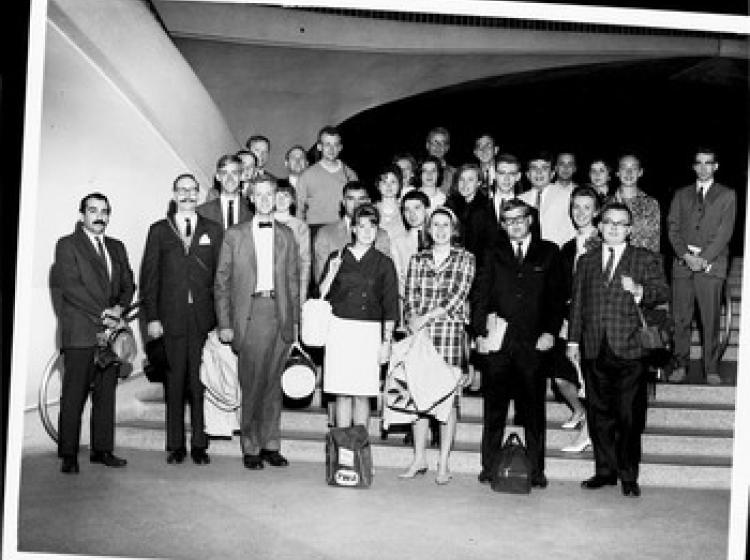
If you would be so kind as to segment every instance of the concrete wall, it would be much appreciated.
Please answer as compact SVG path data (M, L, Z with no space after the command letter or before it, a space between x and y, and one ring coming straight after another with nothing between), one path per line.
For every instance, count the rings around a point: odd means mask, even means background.
M101 12L88 0L63 1L50 3L46 38L37 213L33 224L21 224L34 230L33 246L19 247L19 251L33 251L33 270L20 272L32 285L32 298L27 311L34 317L34 338L28 342L29 366L26 376L27 404L35 404L40 375L47 360L56 348L56 324L48 288L48 277L57 238L73 231L80 198L92 190L107 193L113 208L108 234L121 239L128 249L131 264L137 276L148 225L164 215L175 175L187 171L195 173L206 187L218 154L236 149L237 144L214 103L142 2L108 1L109 14L119 25L102 27Z

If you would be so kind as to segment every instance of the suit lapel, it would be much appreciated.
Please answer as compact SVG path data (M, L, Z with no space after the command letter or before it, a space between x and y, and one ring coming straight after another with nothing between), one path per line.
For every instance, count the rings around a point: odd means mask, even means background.
M631 270L630 261L632 257L633 253L632 247L628 244L625 248L618 263L613 272L612 279L610 283L612 286L616 282L618 278L624 274L629 276L632 275L628 272Z

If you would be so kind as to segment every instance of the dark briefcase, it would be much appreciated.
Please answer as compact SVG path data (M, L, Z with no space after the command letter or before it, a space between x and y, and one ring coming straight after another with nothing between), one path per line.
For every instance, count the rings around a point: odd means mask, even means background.
M366 488L370 486L372 481L372 465L371 450L368 433L364 426L357 425L349 428L331 428L327 435L326 442L326 480L329 485Z
M491 488L497 492L520 494L528 494L531 490L531 467L526 448L516 433L512 433L507 438L503 446L497 452L493 462Z

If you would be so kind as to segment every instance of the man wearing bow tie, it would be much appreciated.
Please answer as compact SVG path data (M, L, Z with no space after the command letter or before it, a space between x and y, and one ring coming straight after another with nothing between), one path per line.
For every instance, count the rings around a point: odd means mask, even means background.
M201 353L208 334L216 325L213 296L213 280L220 249L223 232L220 225L199 215L196 211L199 188L197 180L190 174L181 174L173 182L173 195L174 205L166 218L159 220L150 227L142 261L140 277L142 305L141 313L147 323L147 334L152 340L163 336L169 368L165 382L167 463L180 465L186 457L184 410L186 397L190 404L191 444L191 459L198 465L209 464L208 439L204 431L203 385L200 379Z
M734 191L714 181L714 175L719 166L716 154L712 149L700 148L695 155L694 170L697 178L696 182L677 191L672 201L667 219L669 238L674 251L673 278L673 310L675 327L674 338L676 367L668 378L670 382L680 383L685 380L690 350L690 334L695 300L697 300L703 331L703 365L707 382L715 385L721 382L719 375L719 338L721 295L728 270L729 258L728 245L733 233L736 210L736 197Z
M272 219L276 187L276 180L266 175L255 178L251 183L251 198L256 210L254 218L225 232L214 283L215 304L220 340L231 345L238 357L238 375L242 393L241 412L241 446L244 466L249 469L262 469L266 463L280 468L289 464L280 451L281 373L291 345L297 339L300 312L299 293L299 253L293 232L289 227Z
M79 472L78 455L82 413L90 388L92 393L90 461L110 467L124 467L127 461L113 454L114 441L115 393L117 378L117 366L99 370L93 361L101 333L105 328L116 326L124 308L130 304L135 288L133 277L124 245L118 240L104 235L110 218L111 208L107 197L100 193L92 193L82 199L79 208L82 217L73 234L61 238L56 245L52 277L53 298L60 323L61 343L65 372L62 388L60 410L58 454L62 459L61 472L71 474Z

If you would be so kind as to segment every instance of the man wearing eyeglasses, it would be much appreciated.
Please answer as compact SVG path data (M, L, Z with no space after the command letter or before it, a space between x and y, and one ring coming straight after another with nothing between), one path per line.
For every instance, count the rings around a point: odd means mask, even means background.
M641 435L645 427L647 402L646 387L647 381L639 332L641 326L637 306L651 307L668 301L669 292L659 256L645 249L627 244L632 222L631 210L625 205L617 202L608 204L602 209L600 227L602 246L586 253L578 261L571 298L567 356L574 362L581 364L586 385L587 414L595 461L595 475L581 482L584 489L597 489L616 484L619 477L623 495L637 497L642 492L637 482L641 455Z
M153 339L163 337L169 369L165 382L167 463L181 464L187 456L184 421L186 397L190 406L191 444L191 458L195 464L205 465L211 462L207 453L208 438L204 431L204 387L200 379L201 353L208 334L216 325L213 292L213 281L224 231L220 224L199 215L196 211L199 189L198 182L192 174L186 173L178 176L173 183L173 205L166 217L152 224L149 230L140 272L141 313L146 322L148 338Z
M518 199L511 199L503 204L501 224L507 235L499 237L497 245L487 251L472 296L472 325L480 339L479 351L487 355L482 377L484 404L480 482L491 482L493 475L493 460L502 445L509 403L513 397L517 410L521 410L528 454L532 466L531 483L533 487L546 488L547 480L544 472L546 416L545 408L546 378L540 367L542 354L553 348L555 335L560 329L563 314L562 281L558 248L555 244L530 233L533 219L530 206ZM505 327L504 336L496 334Z

